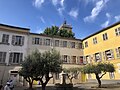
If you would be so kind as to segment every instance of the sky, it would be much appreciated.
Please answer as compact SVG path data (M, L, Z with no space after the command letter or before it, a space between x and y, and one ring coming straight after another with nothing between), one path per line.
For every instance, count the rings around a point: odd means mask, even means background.
M26 28L30 28L30 32L35 33L42 33L46 27L50 27L55 25L58 26L59 26L66 20L68 24L72 25L73 29L74 34L75 32L75 37L79 39L82 39L100 30L117 22L120 21L120 0L0 0L0 23L9 25L21 27Z

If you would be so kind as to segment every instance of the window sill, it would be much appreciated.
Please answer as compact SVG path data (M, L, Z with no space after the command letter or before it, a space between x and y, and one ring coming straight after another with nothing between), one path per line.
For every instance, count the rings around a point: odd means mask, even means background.
M0 42L0 44L9 45L11 44L9 43Z

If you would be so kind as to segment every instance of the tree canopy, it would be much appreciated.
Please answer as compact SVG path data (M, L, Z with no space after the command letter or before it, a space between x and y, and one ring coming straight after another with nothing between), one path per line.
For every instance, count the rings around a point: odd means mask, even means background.
M63 68L63 70L66 74L67 73L68 78L70 81L71 84L74 77L75 78L76 78L81 70L81 68Z
M94 73L98 82L99 86L98 84L98 87L101 87L101 80L100 80L106 73L107 72L114 72L115 70L114 65L109 63L100 63L93 65L94 64L89 64L83 67L82 70L84 73L90 74ZM102 75L99 75L100 74Z
M52 50L50 51L46 51L43 53L38 52L40 51L36 51L26 57L25 60L22 65L22 69L19 72L19 74L25 78L27 82L28 80L30 87L31 89L32 87L33 81L35 80L39 80L41 82L42 86L42 90L45 90L45 88L49 80L53 77L53 73L60 72L61 72L61 63L59 51L58 53L56 50Z
M62 29L62 30L58 28L60 27L55 26L51 26L53 27L48 27L44 30L43 34L51 36L56 36L63 37L72 38L76 38L74 36L76 35L71 31L65 30L67 29Z

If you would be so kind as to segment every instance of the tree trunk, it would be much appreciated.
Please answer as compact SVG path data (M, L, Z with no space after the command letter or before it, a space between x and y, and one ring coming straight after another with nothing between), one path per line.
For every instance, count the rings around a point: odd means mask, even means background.
M72 84L72 79L69 79L71 84Z
M33 88L32 89L32 84L33 83L29 82L29 89L32 90Z
M100 89L101 85L101 81L98 73L94 75L96 75L96 78L98 82L98 86Z
M45 90L46 84L44 82L42 85L42 90Z

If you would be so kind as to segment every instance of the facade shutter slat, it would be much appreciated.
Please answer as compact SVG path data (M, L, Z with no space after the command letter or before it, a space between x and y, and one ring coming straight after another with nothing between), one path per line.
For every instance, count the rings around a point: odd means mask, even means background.
M22 37L22 41L21 45L24 45L24 39L25 39L23 35Z
M14 55L14 53L9 53L9 63L12 63Z
M36 38L32 37L32 44L35 44L35 39Z
M16 38L15 37L17 36L13 35L12 38L12 45L15 45L15 40Z

